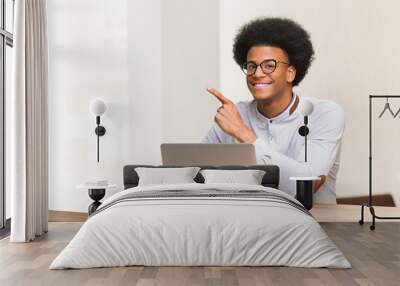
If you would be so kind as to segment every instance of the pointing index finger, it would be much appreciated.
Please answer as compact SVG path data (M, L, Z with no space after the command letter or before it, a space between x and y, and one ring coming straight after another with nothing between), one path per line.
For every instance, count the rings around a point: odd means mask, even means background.
M229 99L224 96L218 91L212 88L207 88L207 91L213 95L223 104L230 104L232 103Z

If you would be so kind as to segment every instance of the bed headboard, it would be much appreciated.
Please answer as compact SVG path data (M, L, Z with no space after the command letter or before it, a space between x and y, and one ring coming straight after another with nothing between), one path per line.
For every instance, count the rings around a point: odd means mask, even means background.
M236 165L232 166L198 166L202 169L210 169L233 170L239 170L254 169L267 171L263 178L262 183L263 186L275 188L277 189L279 185L279 167L275 165L263 165L245 166L241 166ZM139 178L135 170L133 170L137 167L146 167L150 168L159 167L164 168L179 167L183 166L161 165L163 166L145 165L126 165L123 169L123 175L124 189L135 187L138 185ZM204 178L199 172L194 180L198 183L204 183Z

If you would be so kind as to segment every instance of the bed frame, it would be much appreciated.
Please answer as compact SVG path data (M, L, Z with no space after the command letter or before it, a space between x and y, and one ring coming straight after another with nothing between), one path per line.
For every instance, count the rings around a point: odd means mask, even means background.
M234 165L230 166L198 166L202 169L209 169L232 170L241 170L254 169L267 171L262 180L262 185L266 187L270 187L278 189L279 183L279 167L275 165L263 165L245 166ZM161 168L182 167L183 166L164 165L160 166L150 165L126 165L123 169L123 175L124 189L135 187L138 185L139 179L138 175L134 169L137 167L145 167L152 168L156 167ZM204 178L199 172L194 180L198 183L204 183Z

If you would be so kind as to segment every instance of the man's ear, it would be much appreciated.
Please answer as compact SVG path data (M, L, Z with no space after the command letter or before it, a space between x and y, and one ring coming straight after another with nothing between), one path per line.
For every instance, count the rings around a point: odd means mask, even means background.
M294 81L296 74L296 70L294 66L289 66L287 70L287 81L288 83L292 83Z

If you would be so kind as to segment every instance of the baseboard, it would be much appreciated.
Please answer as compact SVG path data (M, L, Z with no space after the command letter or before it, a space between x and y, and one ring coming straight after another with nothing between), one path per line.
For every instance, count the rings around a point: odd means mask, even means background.
M49 210L48 217L48 221L51 222L82 222L86 221L88 217L88 213L77 212L61 211Z
M395 207L396 205L393 198L391 194L375 194L377 195L372 195L372 199L374 207L375 206L382 206ZM347 197L337 198L337 202L338 204L342 204L359 205L368 203L370 197L366 196L359 196L357 197Z

